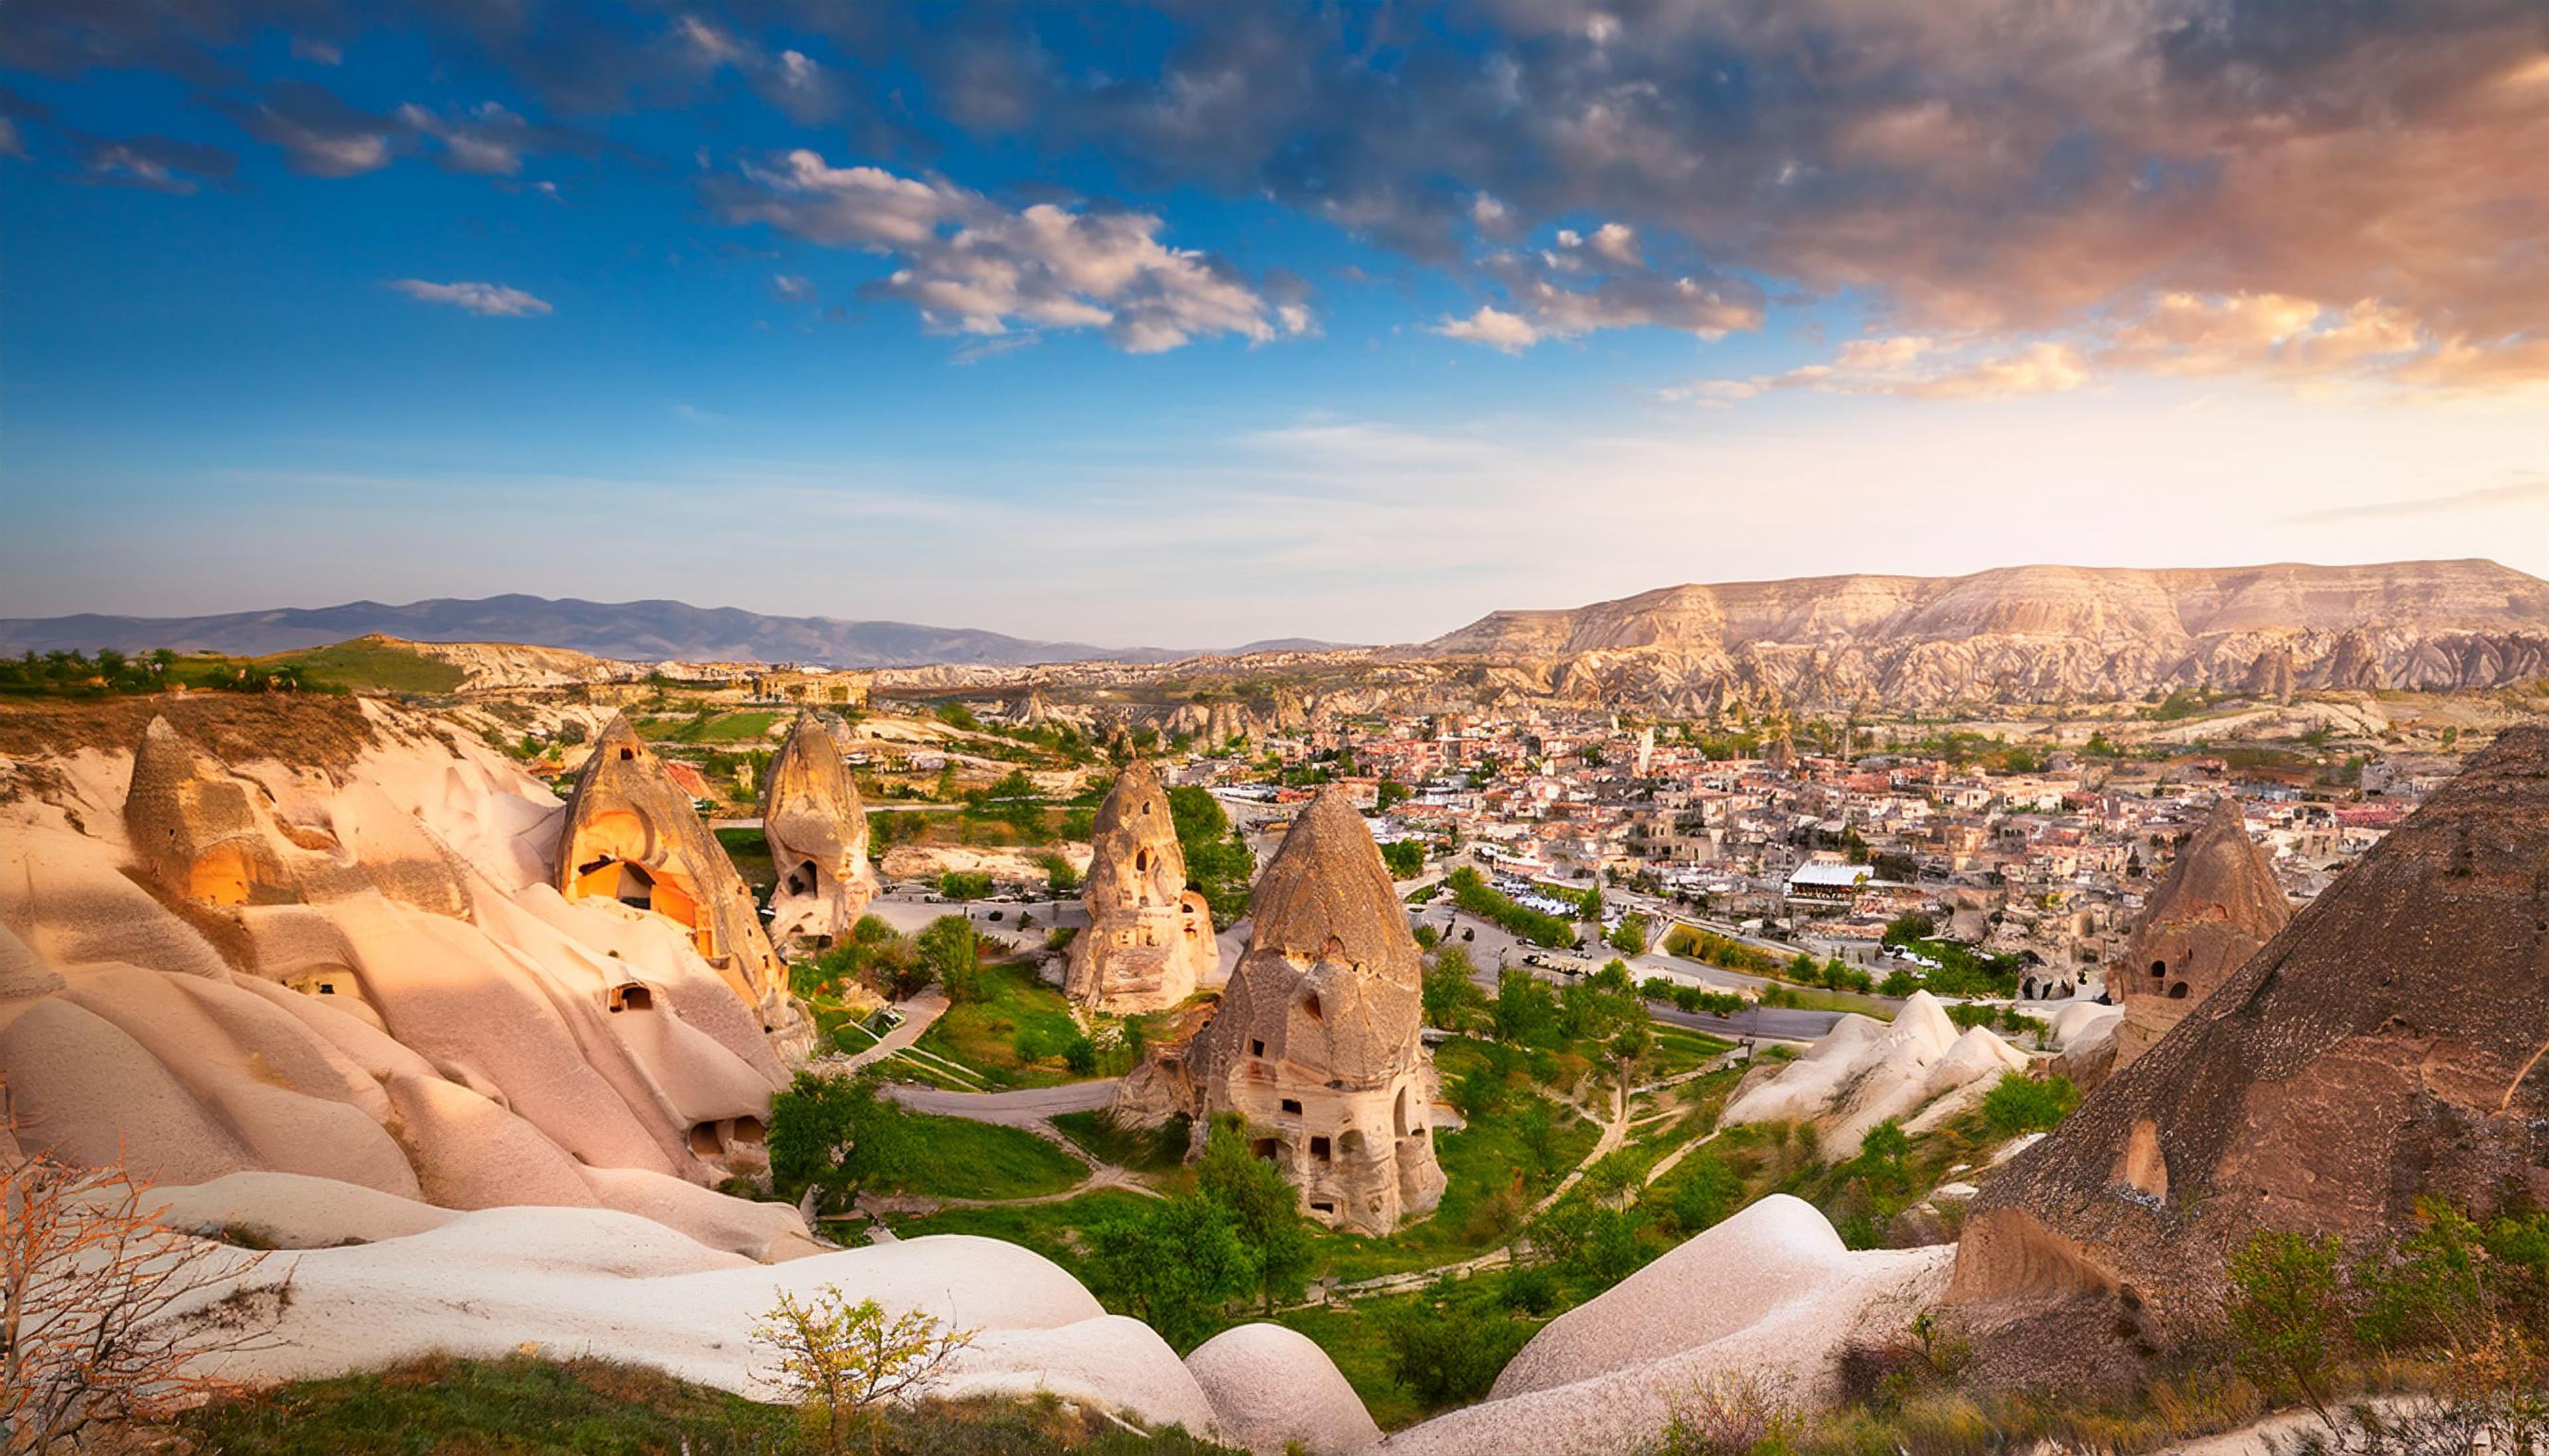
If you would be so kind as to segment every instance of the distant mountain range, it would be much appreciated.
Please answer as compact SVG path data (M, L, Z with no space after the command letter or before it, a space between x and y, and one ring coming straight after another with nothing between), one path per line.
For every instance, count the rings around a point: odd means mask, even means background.
M1366 650L1295 638L1254 642L1223 652L1364 652L1402 665L1426 664L1497 692L1583 702L1640 702L1702 713L1735 701L1921 710L1959 703L2132 699L2182 686L2279 698L2311 689L2490 688L2549 678L2549 583L2489 561L2467 560L2329 567L2288 564L2233 568L2149 570L2024 566L1942 578L1868 574L1670 588L1569 609L1500 611L1426 643ZM1155 665L1196 655L1194 650L1033 641L987 631L818 617L785 617L665 600L607 603L511 595L158 619L92 615L0 621L0 652L174 648L258 656L376 634L425 643L519 643L625 661L794 661L847 667L1019 668L1069 662Z
M154 618L85 614L48 618L0 619L0 649L10 653L110 648L133 652L162 648L255 656L319 646L374 634L425 642L496 642L557 647L618 660L805 662L840 667L890 667L947 663L1015 666L1074 661L1164 662L1194 655L1196 649L1107 648L1081 643L1032 641L988 631L894 622L765 615L735 608L704 608L673 600L603 602L513 594L475 599L436 598L395 605L365 600L320 608L285 608L192 617ZM1300 638L1247 644L1230 652L1321 650L1332 645Z

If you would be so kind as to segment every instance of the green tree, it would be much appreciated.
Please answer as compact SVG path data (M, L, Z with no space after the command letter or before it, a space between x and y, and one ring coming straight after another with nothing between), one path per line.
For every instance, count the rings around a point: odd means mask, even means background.
M1690 1161L1671 1191L1669 1209L1678 1229L1686 1238L1722 1222L1742 1205L1746 1191L1742 1177L1723 1159L1705 1151Z
M1376 790L1376 808L1384 812L1413 797L1413 791L1406 785L1392 778L1383 778L1378 784Z
M980 943L971 921L961 914L938 917L922 930L915 942L921 962L931 971L953 1001L975 1000L980 966Z
M1492 1012L1497 1039L1515 1046L1539 1046L1552 1041L1558 1029L1559 1010L1550 986L1524 969L1515 967L1500 971Z
M2038 1082L2021 1073L2010 1072L1987 1092L1981 1105L1985 1123L1995 1136L2006 1138L2052 1129L2079 1103L2080 1093L2066 1077L2055 1075Z
M1220 804L1203 788L1182 784L1169 790L1173 818L1186 865L1189 886L1203 893L1217 924L1228 924L1248 914L1250 884L1256 870L1254 854L1233 828Z
M872 1068L851 1079L799 1071L789 1088L774 1094L766 1145L776 1193L795 1202L810 1187L822 1189L824 1206L844 1209L863 1182L896 1169L906 1152L907 1132L897 1107L876 1096L877 1074Z
M2233 1254L2227 1269L2231 1291L2225 1310L2238 1365L2262 1384L2294 1392L2333 1428L2325 1403L2327 1371L2340 1353L2348 1320L2340 1289L2340 1241L2332 1235L2317 1239L2290 1231L2261 1231Z
M1648 950L1650 922L1645 914L1633 913L1623 917L1618 926L1613 929L1608 938L1611 947L1627 956L1643 955Z
M1254 1288L1259 1272L1230 1213L1216 1201L1199 1193L1158 1201L1139 1212L1110 1218L1088 1228L1086 1263L1096 1290L1145 1322L1181 1353L1202 1342L1220 1322L1222 1305Z
M1424 1300L1386 1320L1382 1333L1388 1364L1394 1376L1429 1410L1484 1397L1496 1377L1528 1337L1529 1329L1470 1292L1445 1279L1431 1288Z
M1424 969L1421 991L1426 1024L1443 1030L1457 1032L1465 1030L1485 1007L1487 998L1474 982L1475 966L1465 947L1447 943L1436 950Z
M1277 1298L1297 1298L1315 1262L1310 1230L1298 1210L1299 1194L1284 1178L1278 1165L1252 1154L1245 1126L1237 1117L1215 1119L1197 1168L1197 1189L1229 1212L1241 1237L1255 1258L1264 1311L1271 1316Z
M1383 860L1393 879L1414 879L1424 871L1425 846L1421 840L1408 839L1395 841L1379 846Z

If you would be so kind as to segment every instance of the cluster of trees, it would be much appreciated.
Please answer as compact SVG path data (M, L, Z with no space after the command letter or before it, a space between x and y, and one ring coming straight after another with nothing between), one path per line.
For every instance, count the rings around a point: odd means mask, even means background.
M1046 801L1032 780L1022 771L1012 770L987 787L964 791L963 819L970 825L995 824L1004 828L1020 844L1035 846L1050 843L1054 836L1048 820Z
M831 948L809 961L791 966L792 987L801 998L825 995L854 980L892 1001L908 1000L934 983L943 986L951 1000L972 1000L978 992L981 963L980 940L971 923L961 915L942 916L932 921L917 937L906 937L877 916L865 915Z
M1498 926L1518 938L1541 946L1556 948L1571 947L1577 938L1574 925L1567 920L1524 906L1493 888L1474 867L1463 866L1452 871L1446 882L1459 909Z
M1669 1002L1684 1012L1728 1018L1738 1015L1750 1004L1740 993L1714 991L1699 985L1678 983L1656 975L1641 983L1641 992L1649 1000Z
M1298 1298L1315 1266L1312 1228L1298 1212L1297 1195L1274 1164L1252 1155L1243 1123L1225 1116L1210 1127L1193 1192L1150 1203L1140 1210L1098 1222L1086 1231L1086 1266L1092 1289L1116 1308L1140 1318L1180 1351L1190 1350L1226 1322L1226 1307L1242 1297L1254 1297L1270 1315L1277 1300Z
M1804 985L1820 985L1828 989L1865 992L1874 988L1875 982L1869 971L1849 966L1836 956L1819 963L1811 956L1801 952L1783 969L1784 978Z
M1170 788L1169 795L1174 823L1186 867L1188 887L1203 893L1216 924L1225 926L1247 915L1256 867L1255 857L1217 800L1201 787L1184 785Z
M60 695L158 692L181 680L179 654L163 648L137 657L109 647L90 656L74 651L27 652L17 659L0 658L0 693ZM339 689L305 682L299 668L290 664L267 667L251 662L199 662L187 665L181 681L189 687L249 692Z

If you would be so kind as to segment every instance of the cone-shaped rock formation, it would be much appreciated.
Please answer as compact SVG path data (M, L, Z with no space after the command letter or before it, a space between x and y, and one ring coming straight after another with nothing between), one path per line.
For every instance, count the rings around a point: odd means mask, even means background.
M2117 1035L2116 1066L2121 1067L2144 1052L2216 990L2290 921L2293 912L2263 854L2249 838L2238 802L2224 795L2184 848L2143 911L2121 961L2108 978L2109 988L2126 1013Z
M1204 896L1186 888L1186 871L1168 795L1149 761L1137 760L1128 766L1099 807L1091 833L1092 857L1083 896L1091 924L1071 942L1064 985L1070 999L1093 1010L1125 1015L1164 1009L1183 1001L1216 966L1219 953Z
M2017 1157L1976 1199L1960 1245L1953 1297L2008 1336L2031 1321L2066 1320L2071 1331L2127 1329L2161 1347L2219 1320L2226 1260L2257 1229L2288 1229L2359 1239L2408 1224L2417 1198L2438 1193L2484 1216L2517 1198L2549 1203L2549 726L2510 730L2308 907L2159 1044L2101 1087L2045 1140Z
M786 969L760 923L752 893L690 801L622 714L602 731L569 795L554 865L556 887L569 899L602 897L672 920L689 932L694 949L747 1004L759 1009L765 1030L785 1043L795 1041L802 1017L789 992Z
M775 941L798 935L824 943L846 934L877 895L880 886L868 860L869 827L855 780L830 732L812 713L802 713L765 773L761 800L764 829L777 876L769 934Z
M1418 1039L1422 1021L1420 953L1371 835L1341 787L1324 788L1293 826L1255 889L1254 932L1216 1013L1185 1051L1180 1067L1198 1114L1244 1117L1258 1152L1280 1163L1313 1218L1331 1226L1378 1235L1436 1207L1446 1184L1431 1139L1430 1113L1436 1082L1432 1059Z

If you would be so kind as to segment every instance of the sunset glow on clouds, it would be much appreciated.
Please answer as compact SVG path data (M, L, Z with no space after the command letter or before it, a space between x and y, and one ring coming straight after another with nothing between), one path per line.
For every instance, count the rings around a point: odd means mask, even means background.
M1613 443L1792 427L1803 480L1853 468L1833 442L1891 409L2175 417L2170 410L2379 411L2406 435L2531 403L2549 386L2549 9L2532 0L2295 5L2256 0L1693 3L1547 0L1327 7L1244 3L1118 5L371 5L300 0L117 5L22 0L0 10L0 156L11 397L11 490L81 489L199 509L211 472L269 466L289 474L529 470L605 479L682 405L688 465L855 482L999 481L1029 510L1064 478L1144 493L1161 477L1217 483L1180 518L1246 509L1249 471L1217 445L1332 419L1480 447L1478 420L1530 420L1500 460L1619 462ZM2505 485L2549 464L2549 445L2514 428L2464 465L2469 548L2516 562L2539 500ZM31 605L115 607L118 591L210 591L118 577L105 543L47 542ZM204 417L102 432L81 421L178 369L240 394ZM2290 522L2327 490L2375 500L2440 485L2265 472L2251 489L2288 496L2257 520ZM1618 590L1749 568L1656 554ZM861 582L881 594L929 589L926 546ZM2299 553L2261 525L2210 553L2224 560ZM1456 482L1403 483L1368 461L1366 480L1457 504ZM1481 577L1445 615L1518 596ZM2141 428L2156 473L2175 437ZM821 609L911 615L882 599ZM284 508L241 487L232 509Z

